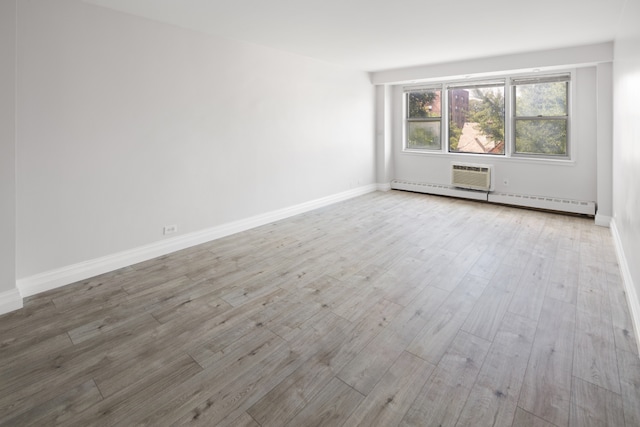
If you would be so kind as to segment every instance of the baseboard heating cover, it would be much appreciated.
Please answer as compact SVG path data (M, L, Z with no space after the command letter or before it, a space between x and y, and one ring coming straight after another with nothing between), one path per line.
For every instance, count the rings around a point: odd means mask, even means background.
M596 205L595 202L540 196L525 195L506 193L490 193L488 196L488 201L498 203L520 206L574 213L595 216Z
M392 189L404 190L428 194L441 195L487 201L490 202L510 205L557 211L595 216L596 206L595 202L589 201L583 201L542 196L526 195L508 193L467 190L445 185L413 182L400 180L394 180L391 184Z
M397 180L393 180L391 183L391 189L404 190L429 194L440 195L463 198L470 199L487 201L488 192L484 191L465 189L460 188L447 185L420 183Z

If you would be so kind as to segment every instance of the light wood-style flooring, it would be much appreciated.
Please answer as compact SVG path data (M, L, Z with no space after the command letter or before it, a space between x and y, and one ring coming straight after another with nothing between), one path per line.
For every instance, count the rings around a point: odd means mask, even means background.
M0 317L0 424L10 426L171 425L236 426L640 426L640 360L609 231L589 219L405 192L373 193L28 298L23 309Z

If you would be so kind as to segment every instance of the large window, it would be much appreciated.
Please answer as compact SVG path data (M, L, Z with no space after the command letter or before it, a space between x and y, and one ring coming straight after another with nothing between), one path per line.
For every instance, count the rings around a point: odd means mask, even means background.
M425 150L441 150L441 89L424 88L422 89L414 89L406 94L406 99L407 103L406 110L407 115L406 126L406 148L410 149Z
M448 93L449 119L448 123L449 147L449 152L488 154L504 154L505 138L505 126L504 122L505 112L504 92L505 82L489 82L460 86L448 86Z
M566 74L506 78L478 81L448 82L422 87L405 87L405 149L409 151L551 158L568 158L570 153L569 141L570 119L570 84L571 74Z
M569 75L542 78L514 79L513 84L513 92L514 112L513 116L514 138L514 153L527 155L568 156L568 99Z

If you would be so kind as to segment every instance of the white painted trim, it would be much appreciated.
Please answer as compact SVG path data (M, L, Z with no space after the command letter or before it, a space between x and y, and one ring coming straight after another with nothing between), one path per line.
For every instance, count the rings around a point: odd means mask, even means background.
M520 206L566 212L589 215L595 215L595 202L589 201L584 201L543 196L527 195L509 193L495 192L489 194L488 201L496 203L500 203L509 205Z
M342 201L376 191L378 187L377 184L371 184L329 196L232 222L196 232L178 236L136 248L52 270L17 280L17 287L21 294L26 297L85 279L183 249L244 231Z
M612 218L612 217L604 215L599 214L595 214L595 225L604 227L608 227L607 228L611 226Z
M464 189L447 185L434 184L410 182L398 180L393 180L391 184L391 188L399 190L404 190L428 194L441 195L476 200L487 201L487 192L478 190Z
M377 186L377 190L380 191L386 192L391 190L391 183L378 183Z
M23 307L23 300L22 296L17 288L0 293L0 315L19 309Z
M375 85L389 84L426 83L445 78L462 78L466 76L481 77L503 72L518 72L529 71L534 68L541 68L545 70L554 70L560 68L584 66L613 61L614 49L612 41L603 43L571 47L489 57L427 65L423 65L373 72L369 73L371 83Z
M637 345L640 354L640 303L625 254L616 224L615 220L612 220L610 226L616 252L622 275L624 289L626 294Z

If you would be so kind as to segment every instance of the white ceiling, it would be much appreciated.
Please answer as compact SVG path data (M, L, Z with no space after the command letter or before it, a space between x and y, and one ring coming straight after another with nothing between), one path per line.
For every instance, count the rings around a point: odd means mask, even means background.
M625 0L483 0L273 0L83 0L90 3L215 35L270 47L360 70L373 71L412 66L604 42L613 40Z

